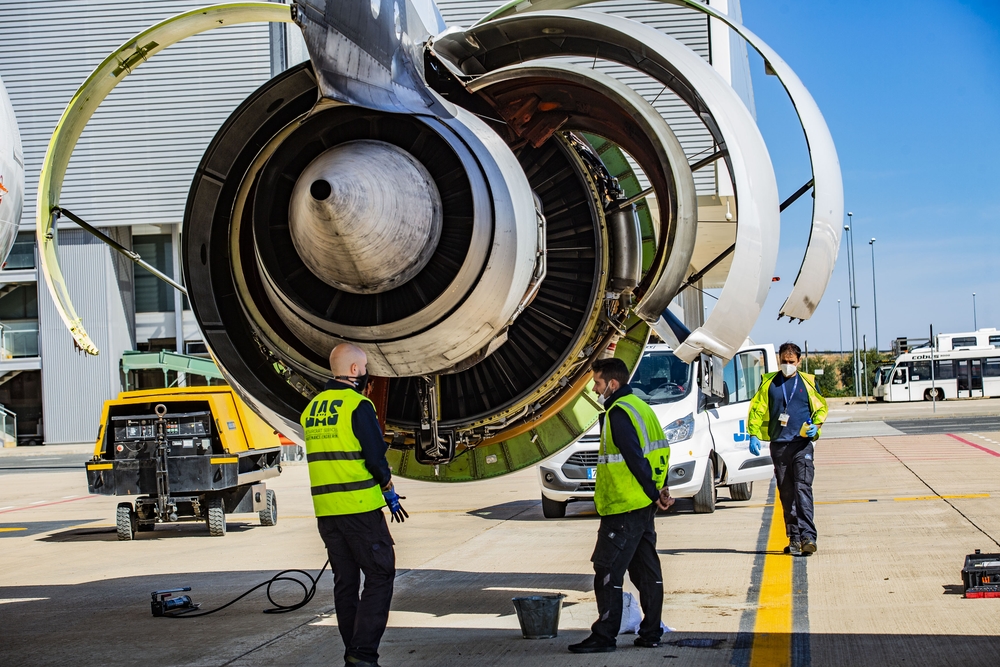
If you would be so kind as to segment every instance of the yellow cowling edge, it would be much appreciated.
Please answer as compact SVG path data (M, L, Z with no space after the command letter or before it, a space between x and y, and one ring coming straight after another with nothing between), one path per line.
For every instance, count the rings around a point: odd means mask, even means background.
M226 453L231 454L280 446L280 442L276 433L239 398L230 386L207 386L164 389L151 389L120 393L117 399L105 401L102 411L101 424L94 452L95 458L99 458L104 450L103 446L110 408L115 406L156 402L167 404L181 401L202 400L208 402ZM229 422L233 422L234 428L229 429Z
M57 230L53 229L53 209L58 207L64 177L75 146L92 115L114 87L140 65L158 52L188 37L220 27L255 22L292 22L290 6L271 2L236 2L214 5L183 13L160 22L135 36L106 58L90 75L73 97L60 118L49 144L40 175L36 206L36 231L42 273L60 315L77 344L86 353L96 355L99 351L87 333L75 309L59 263L58 253Z

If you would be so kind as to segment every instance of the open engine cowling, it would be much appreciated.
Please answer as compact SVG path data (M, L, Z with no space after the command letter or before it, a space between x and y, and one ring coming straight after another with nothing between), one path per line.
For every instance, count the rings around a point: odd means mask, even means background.
M739 97L709 64L675 40L635 21L565 9L585 2L546 0L506 7L471 28L440 31L423 6L404 0L301 0L290 7L267 2L218 5L163 21L111 55L77 93L52 141L39 189L39 239L47 283L76 341L86 352L97 353L72 307L60 273L51 230L71 149L94 109L129 70L176 41L214 27L249 21L294 21L301 27L311 59L266 82L233 113L207 148L189 192L183 227L185 284L201 330L222 371L248 404L284 435L300 439L299 413L330 376L326 358L334 345L345 340L366 350L391 448L389 458L397 475L446 481L481 479L527 466L571 443L593 424L601 408L585 392L592 360L612 352L634 368L652 328L670 337L663 315L671 301L700 268L690 265L697 240L698 204L689 160L667 122L644 97L617 79L552 58L570 56L609 60L663 85L693 110L708 130L738 195L731 273L711 318L677 347L678 357L728 359L743 341L763 307L776 257L779 205L773 170L757 126ZM725 21L765 54L801 110L809 143L827 151L813 157L817 207L810 247L787 313L808 318L824 289L837 248L827 229L838 214L839 171L825 125L808 94L784 63L740 25L693 0L676 0ZM637 179L615 177L638 170L651 185L642 192Z

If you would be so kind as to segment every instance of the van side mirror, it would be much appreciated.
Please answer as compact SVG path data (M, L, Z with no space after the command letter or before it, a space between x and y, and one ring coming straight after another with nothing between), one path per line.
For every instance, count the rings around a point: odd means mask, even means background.
M706 394L703 395L703 410L709 410L715 409L729 404L728 395L727 391L726 395L722 396Z

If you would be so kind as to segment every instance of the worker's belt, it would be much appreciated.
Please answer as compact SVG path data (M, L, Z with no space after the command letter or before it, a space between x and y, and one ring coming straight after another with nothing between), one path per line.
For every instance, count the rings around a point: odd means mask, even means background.
M307 453L307 462L334 460L359 460L363 459L363 451L353 450L355 451L332 451Z
M645 446L642 451L643 456L647 456L654 451L663 448L669 448L669 443L666 439L654 441ZM602 455L598 456L598 464L608 464L624 462L625 460L622 454L613 454L609 455Z
M354 482L335 484L330 484L311 487L311 493L313 496L331 493L357 491L367 489L378 485L377 481L373 478Z

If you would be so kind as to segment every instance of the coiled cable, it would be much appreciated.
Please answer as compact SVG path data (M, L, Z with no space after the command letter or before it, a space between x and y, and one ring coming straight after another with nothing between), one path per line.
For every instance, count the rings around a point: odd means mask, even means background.
M279 572L269 579L256 585L232 600L223 605L213 609L203 611L196 607L165 612L162 617L179 618L195 618L210 615L227 608L260 588L265 587L266 595L269 601L273 606L262 611L266 614L277 614L286 613L300 609L309 603L313 598L316 592L318 582L323 573L330 564L328 559L314 579L307 571L296 569L290 569ZM271 587L278 582L293 582L301 587L303 592L303 599L293 605L286 605L276 602L272 596ZM300 574L312 584L307 586L306 581L290 574Z

